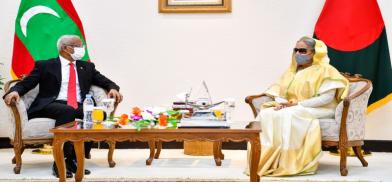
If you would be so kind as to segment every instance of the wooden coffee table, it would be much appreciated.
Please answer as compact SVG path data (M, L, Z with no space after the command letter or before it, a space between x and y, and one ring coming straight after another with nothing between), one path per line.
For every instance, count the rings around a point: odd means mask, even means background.
M73 142L78 162L77 171L75 175L75 181L78 182L82 181L84 174L84 142L89 141L107 141L111 147L115 147L115 142L126 141L137 141L148 142L150 147L150 155L146 162L147 166L152 163L154 157L159 158L159 150L155 153L156 145L161 142L178 141L191 141L195 140L200 141L214 141L214 158L217 165L220 165L223 155L220 151L221 142L226 142L231 141L235 142L248 141L251 145L251 155L250 178L250 182L258 182L260 179L257 173L258 163L259 163L261 147L260 142L260 126L258 122L251 122L245 127L243 124L242 127L232 127L229 129L211 128L207 129L196 128L188 129L183 128L179 129L144 129L140 131L133 129L77 129L74 122L66 124L50 130L54 135L53 142L53 153L60 177L59 181L63 182L66 181L65 174L65 166L63 150L63 146L64 142L69 141ZM109 166L114 167L115 163L112 157L113 153L109 151L108 158Z

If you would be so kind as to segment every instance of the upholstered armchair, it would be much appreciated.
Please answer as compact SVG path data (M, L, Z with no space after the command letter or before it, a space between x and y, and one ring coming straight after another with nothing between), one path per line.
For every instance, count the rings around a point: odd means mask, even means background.
M361 147L364 143L365 129L365 115L366 113L368 100L372 90L372 85L370 80L364 79L357 75L351 76L347 73L343 75L349 79L350 84L349 89L349 95L337 105L334 119L319 119L320 123L322 138L322 145L327 147L332 146L337 146L340 151L340 172L342 176L346 176L348 172L346 163L347 155L347 148L352 147L354 152L361 162L364 167L368 167L368 164L364 158L361 151ZM265 102L274 100L263 93L259 95L254 95L246 97L245 102L249 104L255 117L257 116L260 110L259 107Z
M55 126L55 120L48 118L40 118L28 119L27 111L37 95L39 91L39 86L37 86L21 97L19 103L12 103L9 107L9 118L8 122L11 127L10 129L11 131L9 137L13 146L15 155L11 163L16 164L14 168L14 173L18 174L20 173L22 161L21 156L23 152L26 145L52 144L53 134L48 131ZM90 91L97 105L100 105L103 99L107 98L107 94L105 90L97 86L92 86ZM4 86L5 93L14 85L21 80L14 80L7 82ZM108 157L112 157L113 153L114 147L110 147L109 153ZM113 115L117 107L117 103L115 103L115 108L111 115Z

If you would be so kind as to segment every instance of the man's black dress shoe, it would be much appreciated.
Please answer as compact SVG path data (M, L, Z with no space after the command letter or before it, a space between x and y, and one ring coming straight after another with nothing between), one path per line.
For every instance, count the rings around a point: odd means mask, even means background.
M59 178L58 170L56 165L54 162L52 168L52 173L55 177ZM66 170L66 178L72 178L73 176L72 172L68 170Z
M77 164L76 160L72 159L68 159L68 158L65 160L66 164L67 170L71 171L72 173L76 173L77 169ZM84 174L87 175L91 174L91 171L87 169L85 169Z

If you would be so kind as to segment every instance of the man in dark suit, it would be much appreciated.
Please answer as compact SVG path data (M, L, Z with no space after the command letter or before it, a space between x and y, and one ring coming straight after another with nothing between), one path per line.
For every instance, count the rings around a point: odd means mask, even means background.
M76 118L83 119L83 102L90 89L91 85L97 85L107 90L109 97L115 98L117 102L122 102L122 96L119 92L119 86L101 74L95 68L95 64L80 60L85 54L85 49L82 41L78 36L72 35L61 36L58 42L59 57L43 61L39 61L35 62L35 66L28 76L18 83L7 92L3 98L7 105L14 101L19 101L20 96L39 85L39 93L28 110L28 115L29 119L40 117L56 119L55 127L72 121ZM68 142L64 144L64 153L67 170L66 176L70 178L76 171L76 156L72 145ZM53 167L53 175L58 176L57 168L54 162ZM86 154L91 149L91 145L86 144ZM90 171L86 169L84 174L90 174Z

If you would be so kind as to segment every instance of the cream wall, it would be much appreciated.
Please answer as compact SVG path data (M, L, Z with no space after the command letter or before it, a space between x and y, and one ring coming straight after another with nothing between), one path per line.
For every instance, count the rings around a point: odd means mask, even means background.
M288 64L292 48L296 40L304 35L312 36L315 23L325 1L303 0L290 1L276 0L233 0L233 12L228 14L158 14L157 0L114 0L108 1L86 0L73 0L74 4L84 25L92 61L96 63L98 69L119 84L125 100L119 107L118 113L127 113L134 106L169 105L177 93L187 90L193 85L195 90L200 84L202 80L206 80L212 94L213 100L217 101L223 98L232 97L236 99L236 110L234 114L234 119L252 120L251 111L244 102L245 96L261 92L282 73ZM1 75L9 76L8 72L11 62L14 27L14 21L20 0L0 0L0 61L6 65L1 67ZM369 115L367 125L367 139L392 140L392 121L391 117L392 104L385 108L381 109ZM392 36L392 2L388 0L379 1L387 28L388 35ZM2 102L0 120L6 120L5 109ZM0 129L6 131L8 127L0 124ZM392 37L388 43L392 48ZM0 132L2 137L6 132Z

